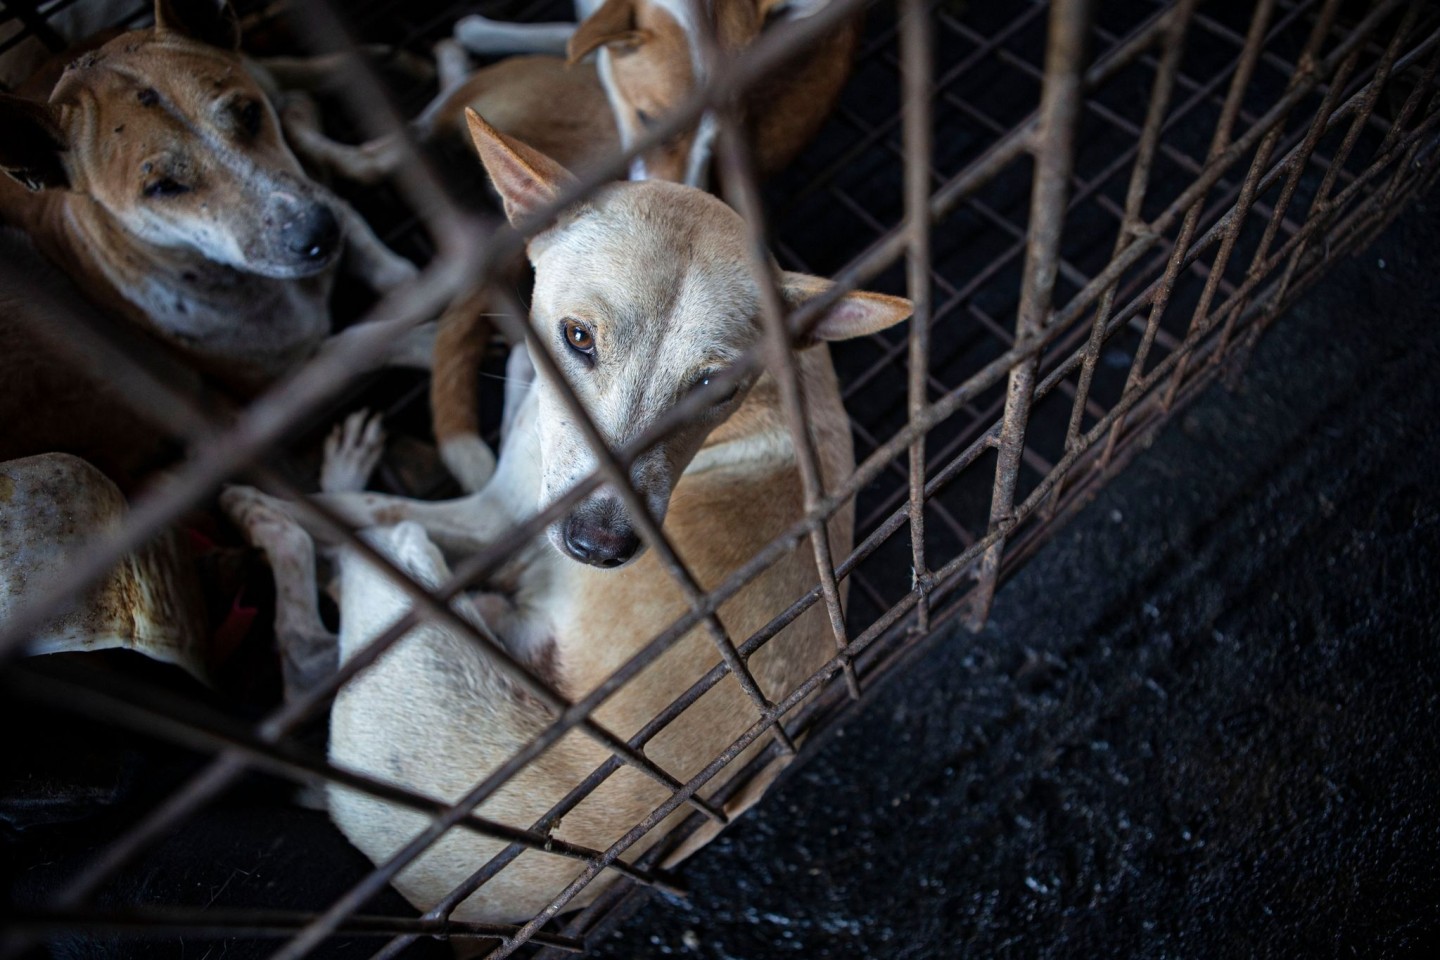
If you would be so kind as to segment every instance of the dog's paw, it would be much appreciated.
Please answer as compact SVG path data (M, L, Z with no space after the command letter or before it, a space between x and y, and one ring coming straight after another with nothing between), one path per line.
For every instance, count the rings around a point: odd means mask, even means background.
M231 486L224 489L219 496L220 506L231 521L245 536L248 543L273 557L286 554L302 544L307 535L274 498L252 487L246 486Z
M385 438L381 415L362 410L353 413L333 429L326 439L320 477L320 489L326 493L343 493L363 491L383 452Z

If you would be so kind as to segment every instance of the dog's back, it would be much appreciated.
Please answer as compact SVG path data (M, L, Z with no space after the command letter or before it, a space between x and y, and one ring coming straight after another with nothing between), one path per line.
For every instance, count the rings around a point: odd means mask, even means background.
M168 457L164 435L129 406L122 391L111 382L102 366L67 346L69 325L88 315L94 323L103 323L69 277L50 264L18 230L0 227L0 404L0 461L54 451L70 453L88 460L125 490Z

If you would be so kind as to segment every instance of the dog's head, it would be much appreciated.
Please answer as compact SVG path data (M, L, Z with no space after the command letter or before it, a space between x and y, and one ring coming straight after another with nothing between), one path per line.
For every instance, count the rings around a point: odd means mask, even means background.
M720 53L731 54L753 41L763 24L760 6L750 2L723 2L703 5L693 0L608 0L576 28L567 50L572 63L595 51L601 80L615 116L622 145L627 149L694 93L704 76L701 29L710 31ZM637 157L630 170L631 180L658 179L704 187L716 129L715 117L707 111L696 124ZM708 24L698 23L697 16L709 17Z
M634 458L628 472L653 517L663 523L673 489L708 435L741 407L754 375L728 390L710 382L758 343L763 334L759 290L749 265L747 226L735 212L710 194L678 184L649 181L611 184L590 199L565 211L558 223L533 237L528 250L536 274L530 321L612 451L630 446L684 398L700 390L704 412ZM523 225L555 200L572 177L550 158L500 134L470 111L471 133L513 224ZM551 543L572 558L601 567L618 567L639 554L641 545L636 526L616 491L602 486L549 528ZM542 377L537 382L542 477L542 508L597 469L597 460L565 404L559 385ZM913 306L901 298L857 291L842 298L810 330L814 341L846 339L877 331L908 318ZM830 289L829 280L783 271L777 275L784 298L792 308Z
M156 0L156 27L124 34L69 64L47 103L0 95L0 167L32 189L69 189L89 195L138 240L161 247L185 249L241 271L282 279L313 275L333 264L341 245L341 226L327 193L307 177L283 140L274 110L237 55L239 27L228 5Z

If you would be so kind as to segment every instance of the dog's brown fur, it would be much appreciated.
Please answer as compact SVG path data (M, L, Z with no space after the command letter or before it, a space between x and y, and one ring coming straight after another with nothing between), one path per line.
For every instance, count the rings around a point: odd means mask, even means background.
M182 350L206 373L248 390L278 376L312 353L330 329L328 298L344 237L355 264L380 289L412 277L414 267L383 248L349 208L306 175L285 143L267 96L237 55L238 29L229 8L156 0L156 27L95 39L64 65L48 64L14 95L0 95L0 167L12 176L0 178L0 219L21 229L102 308Z

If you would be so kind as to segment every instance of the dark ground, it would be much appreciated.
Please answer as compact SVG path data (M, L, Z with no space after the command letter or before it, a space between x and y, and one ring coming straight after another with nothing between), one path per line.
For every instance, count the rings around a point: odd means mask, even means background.
M694 892L687 902L654 899L595 954L613 958L677 954L725 960L777 957L1404 957L1440 939L1440 455L1440 227L1432 195L1361 255L1344 261L1265 337L1238 392L1212 387L1000 592L990 625L978 636L953 632L890 684L794 777L681 871Z

